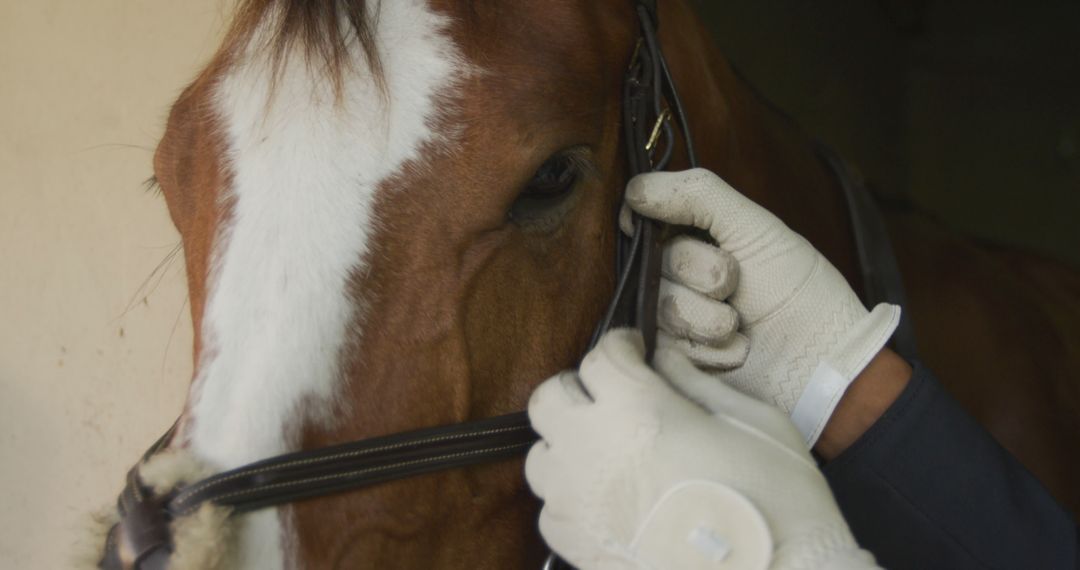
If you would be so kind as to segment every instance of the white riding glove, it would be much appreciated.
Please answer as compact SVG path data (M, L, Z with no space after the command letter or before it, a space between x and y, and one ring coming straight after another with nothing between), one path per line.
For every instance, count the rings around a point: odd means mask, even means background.
M803 237L789 229L775 216L746 198L709 170L695 170L646 174L630 180L625 202L640 214L669 223L695 227L707 231L719 247L686 237L675 238L665 249L664 274L671 284L661 290L659 325L667 332L659 337L660 345L677 346L699 365L716 370L716 376L740 390L789 413L808 444L812 447L848 386L888 341L900 319L900 307L882 303L868 312L840 273ZM738 333L717 337L714 330L733 331L737 313ZM747 350L744 363L731 356L740 350Z
M552 550L580 569L694 570L701 569L761 570L875 568L872 556L858 548L832 497L827 484L791 422L779 410L744 395L698 370L678 350L658 349L654 361L659 373L646 366L640 334L626 329L609 332L586 357L578 375L568 371L539 385L529 403L529 418L544 440L534 445L526 461L526 477L534 492L545 501L539 520L540 531ZM593 399L582 392L578 378Z

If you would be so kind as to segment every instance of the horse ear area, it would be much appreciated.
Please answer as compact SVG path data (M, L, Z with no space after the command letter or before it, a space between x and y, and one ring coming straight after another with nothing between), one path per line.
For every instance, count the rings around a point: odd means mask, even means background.
M190 161L190 154L196 140L196 88L198 83L196 82L186 88L171 107L166 124L165 132L156 149L153 160L155 173L163 187L176 187L184 182L176 177L183 172L182 164Z
M206 204L214 204L213 194L226 180L226 169L224 162L227 151L224 128L216 114L206 110L214 92L205 87L206 81L197 81L186 88L171 108L163 137L159 142L153 157L154 173L167 203L174 223L182 235L186 235L184 224L190 224Z

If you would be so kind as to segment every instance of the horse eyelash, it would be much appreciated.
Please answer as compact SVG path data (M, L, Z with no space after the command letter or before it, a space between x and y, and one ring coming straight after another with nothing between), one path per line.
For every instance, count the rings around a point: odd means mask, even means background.
M143 190L146 192L156 196L160 196L162 194L162 190L157 178L156 175L152 175L142 183Z
M565 155L571 162L582 178L597 180L601 180L600 170L591 160L588 155L588 147L580 146L570 149Z

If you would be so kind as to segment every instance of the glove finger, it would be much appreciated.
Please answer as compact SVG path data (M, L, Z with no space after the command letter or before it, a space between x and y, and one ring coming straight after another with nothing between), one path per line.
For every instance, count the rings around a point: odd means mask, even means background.
M719 347L729 341L738 328L739 322L738 313L728 304L705 296L678 283L662 278L659 286L658 319L658 326L673 336L708 346Z
M634 232L633 215L633 211L624 201L620 208L618 220L620 230L627 236L632 236Z
M590 551L599 550L598 540L594 539L592 533L587 532L575 518L555 511L550 505L546 504L539 514L538 525L540 533L547 545L563 559L578 568L590 568L589 562L591 558Z
M658 349L654 362L657 369L680 391L719 417L733 418L762 432L781 446L801 457L806 453L806 445L801 435L786 415L780 409L760 401L728 385L720 379L697 369L685 355L676 350L666 348Z
M581 365L579 375L585 389L597 402L623 399L638 394L643 390L670 390L665 382L644 362L644 345L640 332L633 329L616 329L606 333L600 340L595 348L586 355Z
M709 244L689 236L677 236L666 244L663 253L662 274L666 277L713 299L724 300L733 293L738 285L739 265L735 258L728 252Z
M579 407L590 403L590 399L582 390L577 374L571 371L564 371L540 384L531 395L527 407L529 418L535 431L547 440L557 439L564 430L558 429L566 424L567 416Z
M535 495L543 500L548 496L547 489L552 477L556 470L552 468L553 460L549 445L544 439L533 445L527 455L525 463L525 477L527 482Z
M715 370L728 370L742 366L746 361L750 348L750 340L741 333L736 333L731 336L726 343L718 346L710 346L674 336L661 330L658 334L658 346L675 349L683 353L696 365L706 369Z
M680 172L657 172L636 176L628 183L625 200L631 208L643 215L669 223L696 227L708 231L721 248L734 252L752 243L756 237L771 231L777 224L782 225L779 219L738 192L715 174L705 169L698 168Z

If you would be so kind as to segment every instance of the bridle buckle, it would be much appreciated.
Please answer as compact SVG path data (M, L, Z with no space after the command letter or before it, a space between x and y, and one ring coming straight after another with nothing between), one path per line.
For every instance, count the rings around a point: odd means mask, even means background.
M646 151L651 154L655 148L659 140L661 134L662 128L667 121L671 119L672 113L669 107L665 107L657 118L653 126L649 137L645 146Z

